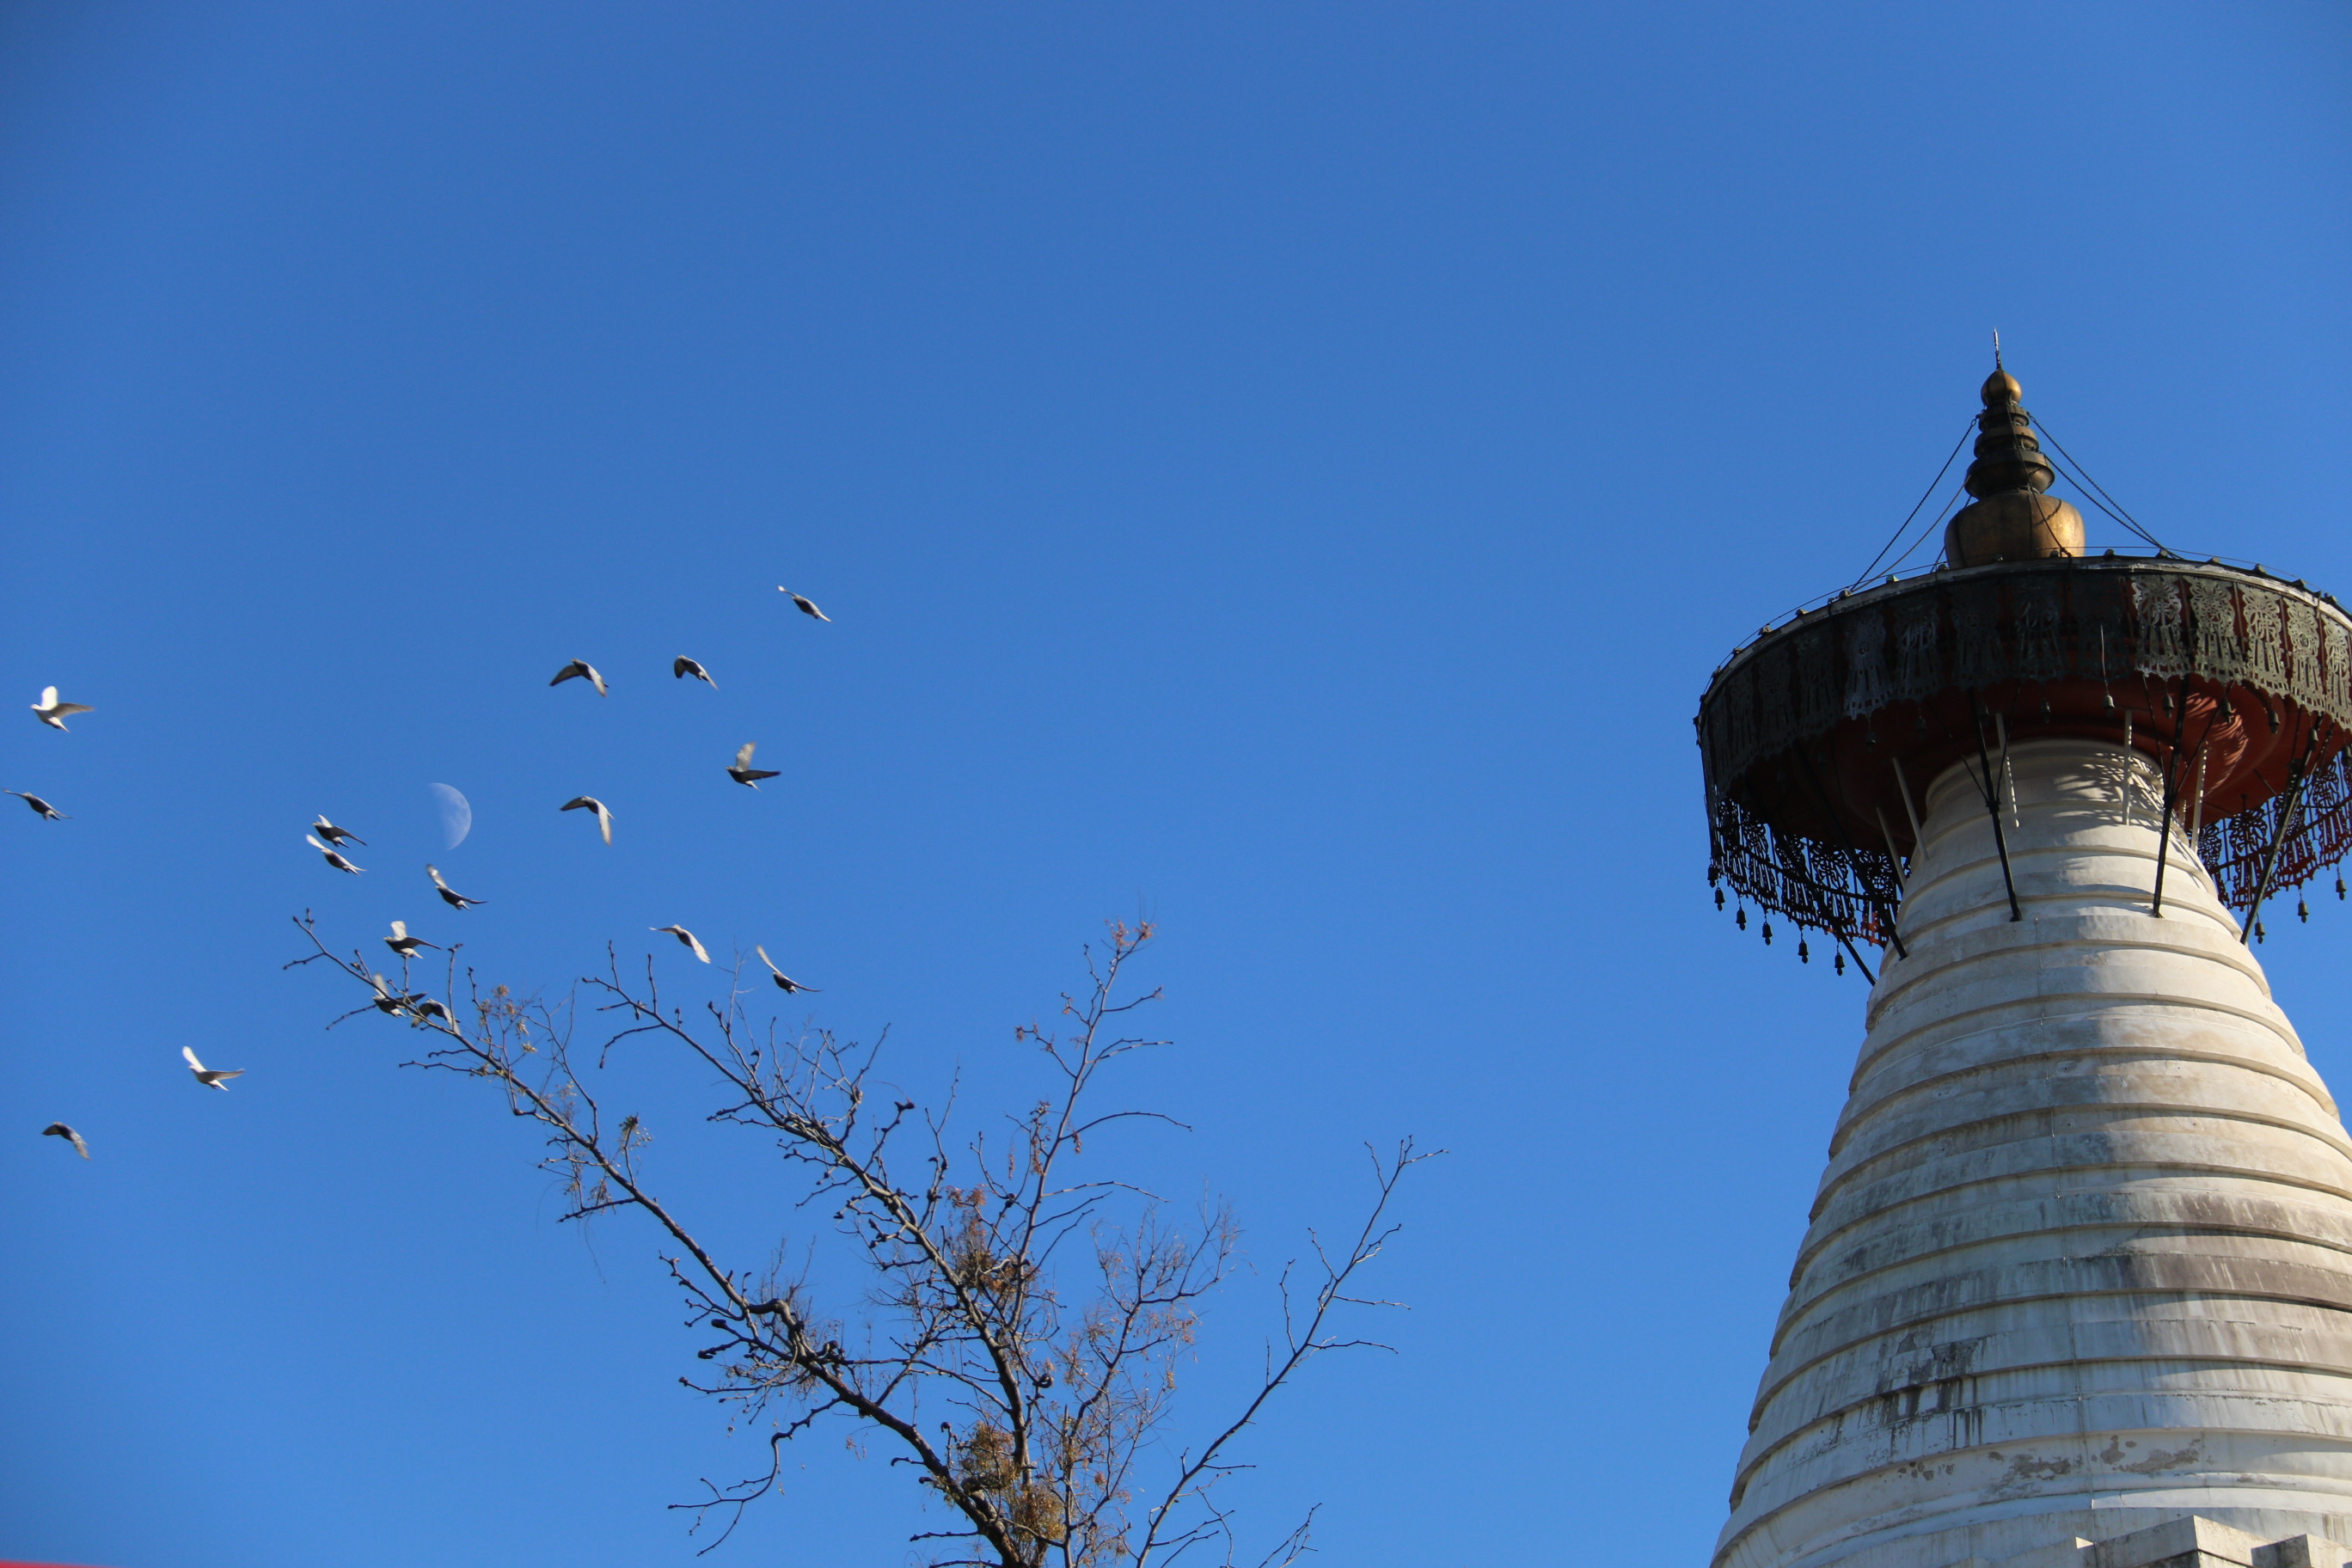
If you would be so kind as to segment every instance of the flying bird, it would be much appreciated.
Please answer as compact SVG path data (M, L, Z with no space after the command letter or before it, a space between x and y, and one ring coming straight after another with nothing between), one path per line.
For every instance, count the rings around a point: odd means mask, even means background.
M429 996L419 995L410 999L415 1016L420 1019L438 1018L454 1030L456 1024L455 1016L446 1005Z
M726 770L736 782L751 788L758 788L756 780L779 776L776 770L759 770L750 765L757 742L747 742L737 752L734 764Z
M360 839L353 834L331 823L322 814L315 818L313 826L319 836L330 844L339 847L346 841L364 846L366 841Z
M551 680L550 685L554 686L572 679L583 679L590 682L601 697L609 695L605 681L594 668L584 660L575 658L565 665Z
M44 798L24 792L10 790L4 792L24 800L32 810L43 818L53 821L68 819L65 815L58 812Z
M705 668L698 661L685 656L678 656L674 659L673 668L674 679L682 679L690 675L715 689L715 682Z
M649 929L653 931L673 934L692 952L697 958L707 964L710 962L708 952L693 933L679 925L671 925Z
M471 906L486 901L459 895L447 886L436 868L428 862L425 868L431 879L444 900L452 907L461 911Z
M182 1053L196 1080L203 1085L226 1090L226 1079L243 1075L245 1069L207 1069L190 1048L183 1046Z
M46 724L64 731L68 727L61 721L64 717L95 710L89 705L58 701L58 688L52 686L43 689L39 701L30 706L37 718Z
M364 870L350 861L339 852L311 835L305 835L305 841L320 850L330 866L341 871L352 874L360 874Z
M85 1160L90 1158L87 1143L79 1133L68 1125L60 1121L54 1121L42 1130L42 1135L58 1137L68 1141L79 1154Z
M392 992L381 974L371 974L370 982L375 994L373 1005L388 1016L400 1016L415 998L411 995Z
M437 945L410 935L404 921L395 920L391 922L392 936L384 939L385 945L404 959L411 957L419 948L430 948L441 952Z
M806 597L779 585L778 591L786 593L792 603L806 616L829 623L829 619L815 604Z
M594 797L582 795L568 802L559 809L567 812L576 809L591 810L598 821L604 843L610 845L612 841L612 815L604 803Z
M777 967L765 952L763 946L755 945L755 950L764 964L769 968L778 987L789 994L800 992L813 992L818 989L805 986L787 976Z

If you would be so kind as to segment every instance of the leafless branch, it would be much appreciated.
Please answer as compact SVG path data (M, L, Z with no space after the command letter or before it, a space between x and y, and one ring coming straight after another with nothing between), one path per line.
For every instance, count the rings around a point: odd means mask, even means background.
M1375 1342L1333 1331L1333 1315L1348 1308L1394 1305L1353 1293L1350 1284L1396 1231L1385 1216L1403 1173L1426 1158L1407 1142L1373 1163L1374 1203L1344 1255L1315 1244L1317 1284L1295 1307L1286 1268L1282 1353L1269 1343L1263 1385L1138 1507L1139 1475L1171 1417L1178 1362L1192 1349L1203 1303L1236 1264L1237 1229L1222 1203L1179 1226L1143 1186L1085 1166L1086 1141L1126 1122L1180 1122L1146 1109L1093 1110L1100 1073L1118 1058L1164 1042L1117 1032L1160 992L1120 996L1121 972L1151 937L1150 926L1110 925L1106 945L1086 952L1089 986L1062 998L1061 1025L1016 1029L1045 1064L1050 1090L997 1129L959 1141L951 1131L955 1096L926 1113L875 1076L881 1049L752 1018L740 958L722 995L690 1011L665 1001L650 960L638 981L608 946L604 972L557 1001L483 986L450 955L438 995L415 986L405 962L396 984L327 945L308 911L295 921L314 950L287 967L325 963L369 991L369 999L334 1022L374 1011L427 1037L413 1066L484 1080L542 1137L541 1166L559 1180L569 1222L633 1208L656 1224L710 1373L680 1383L770 1426L766 1468L677 1507L722 1523L708 1551L728 1539L747 1507L778 1489L782 1444L835 1415L878 1437L953 1514L954 1525L912 1537L944 1543L936 1563L1002 1568L1148 1568L1221 1542L1227 1568L1235 1563L1233 1522L1211 1493L1235 1468L1226 1451L1279 1389L1317 1354ZM625 1043L667 1045L718 1078L710 1122L756 1130L794 1173L800 1207L831 1206L830 1226L858 1256L864 1288L830 1287L867 1314L855 1331L779 1243L764 1268L726 1267L648 1184L648 1132L634 1114L610 1118L592 1081ZM1258 1562L1261 1568L1293 1563L1305 1549L1312 1513ZM593 1051L574 1049L583 1016L607 1021ZM1090 1241L1083 1261L1063 1256L1080 1236Z

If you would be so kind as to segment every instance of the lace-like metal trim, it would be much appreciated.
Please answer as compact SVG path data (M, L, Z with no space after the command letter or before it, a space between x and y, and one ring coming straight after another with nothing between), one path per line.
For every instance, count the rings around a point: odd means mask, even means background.
M1867 721L1890 706L2013 683L2194 679L2252 690L2352 732L2352 616L2305 591L2225 568L2166 562L2079 560L2058 563L1989 568L1860 594L1769 635L1718 672L1697 717L1716 868L1748 898L1805 926L1883 942L1881 911L1900 896L1898 862L1887 847L1824 842L1775 826L1739 798L1749 771L1847 721ZM2280 844L2273 892L2292 889L2352 852L2352 774L2331 743L2305 786L2294 824L2279 842L2283 794L2204 824L2198 848L2227 900L2242 910L2252 900L2274 841Z

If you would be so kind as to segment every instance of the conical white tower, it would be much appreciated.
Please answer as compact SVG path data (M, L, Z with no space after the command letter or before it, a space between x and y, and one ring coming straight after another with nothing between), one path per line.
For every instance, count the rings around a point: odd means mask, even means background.
M1717 878L1746 905L1832 940L1840 966L1879 942L1864 1037L1739 1460L1714 1568L2352 1568L2352 1140L2244 940L2265 901L2339 859L2352 842L2352 784L2343 756L2352 710L2352 618L2301 584L2175 557L2084 559L2080 516L2041 493L2052 478L2009 376L1988 380L1970 491L1934 574L1847 595L1760 637L1718 671L1699 716Z
M1901 915L1909 957L1889 960L1871 996L1866 1036L1759 1392L1717 1561L1721 1568L1930 1568L2114 1537L2192 1512L2269 1540L2309 1532L2352 1541L2352 1139L2230 916L2175 830L2164 912L2151 914L2163 784L2146 758L2109 743L2063 740L2017 743L1998 801L2022 921L2012 921L1990 815L1965 765L1935 781Z

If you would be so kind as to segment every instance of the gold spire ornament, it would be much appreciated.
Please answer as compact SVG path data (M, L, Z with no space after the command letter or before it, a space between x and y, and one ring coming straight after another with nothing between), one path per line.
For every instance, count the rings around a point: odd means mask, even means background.
M2084 553L2084 520L2072 504L2044 493L2056 475L2032 429L2030 415L2021 406L2021 384L2002 368L1996 333L1996 367L1979 390L1984 408L1965 486L1974 500L1953 518L1945 533L1948 563L1957 569L2000 562L2078 557Z

